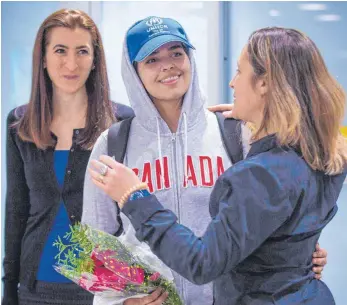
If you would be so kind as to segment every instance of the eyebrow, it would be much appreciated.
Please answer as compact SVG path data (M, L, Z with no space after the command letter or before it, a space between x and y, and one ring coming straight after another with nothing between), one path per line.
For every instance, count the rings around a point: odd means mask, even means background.
M181 48L182 49L183 49L182 45L175 45L171 47L170 46L169 50L173 50Z
M54 49L59 47L60 48L69 49L68 47L62 44L58 44L54 46ZM80 50L78 49L88 48L88 46L84 45L83 45L76 47L76 49Z
M169 51L177 49L183 49L182 45L174 45L172 46L168 49ZM157 51L152 52L149 56L151 56L159 53L159 51L155 50Z

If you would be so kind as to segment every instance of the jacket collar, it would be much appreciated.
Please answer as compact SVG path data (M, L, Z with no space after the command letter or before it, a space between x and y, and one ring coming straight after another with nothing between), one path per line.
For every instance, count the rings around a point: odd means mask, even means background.
M251 147L249 152L246 158L254 156L261 153L268 151L279 146L276 135L275 134L271 134L271 135L266 136L252 143L251 142Z

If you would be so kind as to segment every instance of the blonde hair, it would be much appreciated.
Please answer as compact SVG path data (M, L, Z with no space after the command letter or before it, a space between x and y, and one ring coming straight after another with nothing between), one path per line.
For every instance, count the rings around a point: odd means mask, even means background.
M322 171L330 175L341 173L347 161L347 149L346 140L340 132L339 128L343 118L346 100L344 91L341 86L329 73L320 52L312 40L298 30L274 27L256 30L249 38L247 48L249 59L255 74L255 80L263 76L269 86L262 121L259 127L254 133L254 137L263 132L277 134L277 139L281 145L294 146L299 148L303 157L312 169Z

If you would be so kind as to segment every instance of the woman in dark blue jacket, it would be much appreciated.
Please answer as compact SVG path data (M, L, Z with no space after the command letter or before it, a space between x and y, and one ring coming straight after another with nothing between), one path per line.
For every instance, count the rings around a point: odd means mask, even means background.
M145 187L130 169L106 156L92 162L94 169L90 169L95 184L106 191L119 205L135 227L138 239L147 242L155 254L170 267L194 283L201 284L214 281L214 303L219 305L246 304L334 304L334 299L326 285L315 278L312 270L311 255L322 230L334 216L337 210L336 202L346 176L347 153L345 140L340 133L339 126L344 114L345 96L341 87L330 75L316 46L307 36L295 30L280 28L265 28L252 33L239 59L237 73L230 85L234 90L234 117L253 125L253 141L247 158L230 168L218 179L210 198L210 210L212 221L203 236L197 237L187 228L177 223L177 218L174 213L163 208L154 195L149 194Z

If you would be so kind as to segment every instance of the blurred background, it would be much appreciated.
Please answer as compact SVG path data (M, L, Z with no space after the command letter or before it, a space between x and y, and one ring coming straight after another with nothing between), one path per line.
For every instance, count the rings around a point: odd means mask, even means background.
M208 98L208 104L232 102L232 90L227 86L236 69L236 62L242 48L251 32L259 28L269 26L281 26L294 28L304 32L317 44L331 73L343 86L347 92L347 2L206 2L202 1L186 2L136 2L130 1L108 2L57 2L1 2L1 153L2 157L1 164L1 208L2 214L1 218L3 227L6 184L5 136L6 118L9 111L17 106L28 102L30 92L32 64L32 52L35 36L40 25L48 15L61 8L74 8L83 10L91 16L98 26L102 36L106 54L108 73L110 81L112 100L128 105L128 100L120 73L122 44L126 30L137 20L153 15L174 18L182 24L196 49L196 55L201 86ZM346 271L345 258L347 251L347 186L345 182L339 201L339 212L325 230L320 239L320 245L328 250L328 263L323 274L323 279L332 291L337 305L346 305L345 295L346 285L344 277ZM342 125L347 126L347 112Z

